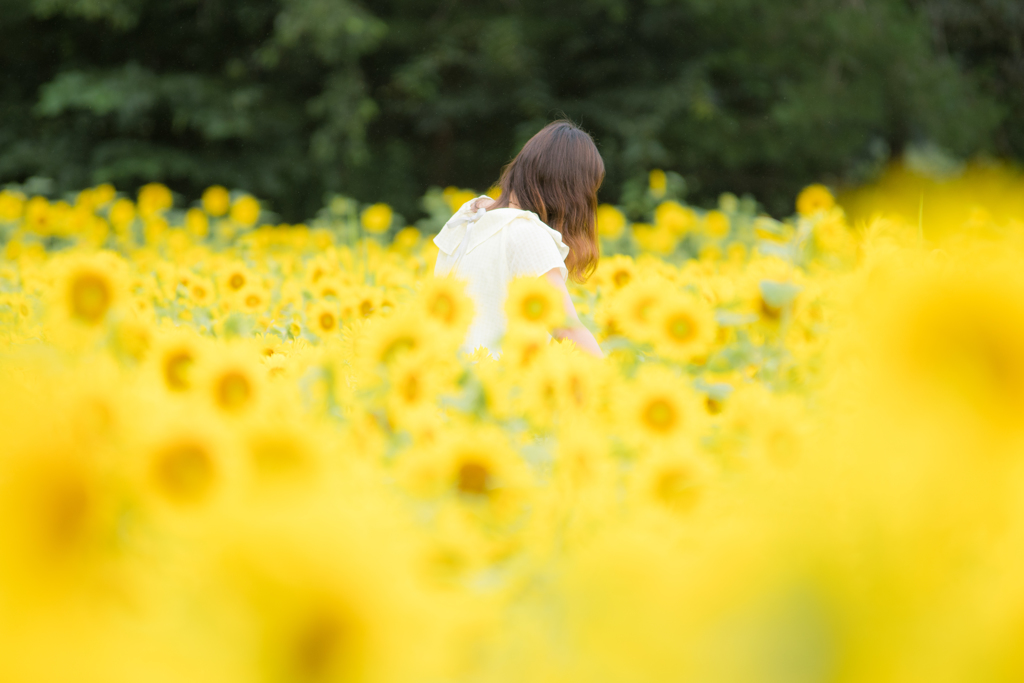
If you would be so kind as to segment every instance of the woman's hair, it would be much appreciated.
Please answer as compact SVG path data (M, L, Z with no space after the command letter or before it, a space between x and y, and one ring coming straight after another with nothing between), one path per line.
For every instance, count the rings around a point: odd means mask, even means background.
M547 125L530 139L518 154L502 171L499 183L501 194L493 208L508 207L513 196L520 208L536 213L540 219L561 233L563 241L571 248L566 263L571 279L583 283L593 272L600 257L596 226L597 192L605 176L604 162L590 135L568 120L558 120Z

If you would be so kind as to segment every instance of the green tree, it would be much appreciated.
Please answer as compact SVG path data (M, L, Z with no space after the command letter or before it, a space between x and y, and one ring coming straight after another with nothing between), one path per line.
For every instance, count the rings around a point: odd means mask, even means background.
M478 1L381 0L363 4L349 0L0 0L0 59L5 67L0 93L0 182L20 181L32 175L51 176L62 190L108 180L125 189L157 179L194 198L207 184L222 183L254 192L290 221L312 216L328 191L390 202L410 218L418 211L416 200L430 184L486 187L528 135L556 116L567 115L595 134L609 169L602 199L615 201L626 182L657 166L682 173L697 201L711 202L720 191L751 192L777 213L788 213L798 187L812 181L858 179L888 153L911 143L931 141L964 156L986 150L1020 155L1024 147L1005 133L1008 95L935 42L933 9L905 0L820 0L672 0Z

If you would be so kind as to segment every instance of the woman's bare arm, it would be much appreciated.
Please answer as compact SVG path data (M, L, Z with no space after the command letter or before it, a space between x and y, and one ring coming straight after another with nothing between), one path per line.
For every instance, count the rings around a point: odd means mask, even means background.
M572 341L581 349L601 359L604 355L592 333L580 321L565 283L558 268L554 268L543 275L562 295L566 321L564 326L551 331L552 336L558 339L568 339Z

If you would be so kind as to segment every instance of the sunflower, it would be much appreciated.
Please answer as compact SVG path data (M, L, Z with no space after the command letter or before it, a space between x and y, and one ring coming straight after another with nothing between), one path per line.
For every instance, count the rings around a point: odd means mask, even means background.
M342 322L336 307L327 302L320 302L309 307L306 313L307 327L315 334L322 339L332 335L338 335L341 330Z
M329 298L339 300L347 296L350 286L345 282L343 278L336 275L327 275L320 278L316 284L309 287L310 291L314 299L318 299Z
M517 402L518 412L529 420L534 427L540 430L549 430L556 418L560 405L560 384L557 372L559 368L559 360L549 353L532 363L517 381L520 389Z
M215 300L215 292L213 284L209 279L194 275L190 277L186 287L188 297L194 306L199 307L207 307L213 304Z
M823 185L815 184L804 188L799 195L796 202L797 213L802 216L811 216L821 212L828 212L835 206L835 200L828 188Z
M13 192L9 190L2 190L0 193L0 221L7 222L15 222L21 218L25 207L25 196L19 192Z
M110 312L125 299L125 287L120 275L124 267L119 258L106 251L92 256L73 257L61 264L58 275L57 308L68 320L82 327L98 327L107 319Z
M224 426L209 416L178 406L163 414L147 416L143 424L138 425L137 443L131 448L135 454L128 465L135 491L143 508L153 515L152 521L193 523L199 516L234 501L241 488L243 472L236 442Z
M428 329L422 316L411 313L407 315L397 315L376 320L368 329L362 351L372 367L383 365L390 365L405 355L423 352L436 341L429 336Z
M637 272L636 263L629 255L615 255L611 257L602 258L599 263L595 278L596 283L605 285L614 290L622 289L636 278Z
M618 239L623 233L626 223L626 217L619 209L612 205L608 204L602 204L598 207L596 217L599 236L612 240Z
M154 487L168 500L176 505L194 505L200 503L209 496L217 484L218 476L214 457L208 448L200 441L187 438L180 438L161 445L152 455L152 464L151 475Z
M576 491L613 484L615 473L615 463L610 456L609 439L601 425L587 420L569 420L559 429L558 436L557 456L554 466L554 475L557 482L568 490Z
M137 363L143 361L153 344L153 333L150 325L143 320L133 316L129 316L118 321L114 326L110 341L112 349L119 355Z
M363 319L368 319L374 317L380 313L383 301L382 293L378 290L372 287L364 286L355 290L352 295L346 303L351 306L354 316Z
M690 514L699 506L706 495L709 477L709 468L694 455L668 454L663 453L642 461L631 474L631 486L634 500L680 515Z
M662 169L652 169L648 175L648 188L652 196L656 198L660 198L664 196L667 190L668 182L667 174Z
M211 216L216 217L221 217L226 215L230 208L231 201L230 194L227 189L221 186L213 186L204 191L201 201L204 211Z
M255 484L261 492L297 486L308 488L324 475L325 464L321 448L322 436L314 425L304 423L300 419L275 415L270 418L260 417L249 422L242 429L242 443Z
M196 366L204 357L205 340L201 337L182 330L157 338L152 358L161 386L173 393L186 392L193 387L196 379L194 375Z
M246 287L235 294L235 299L242 311L251 314L261 313L265 311L269 303L269 294L263 286L257 284L253 284Z
M907 274L887 288L888 299L870 329L876 341L874 347L881 359L879 381L888 376L894 396L903 396L908 406L927 407L937 411L944 405L959 406L960 419L972 414L992 426L1013 430L1019 430L1024 402L1024 279L1010 265L987 263L983 265L969 263L953 268L926 268Z
M651 337L656 353L666 358L683 362L688 362L706 356L717 335L717 326L712 308L692 295L679 292L673 292L661 300L651 322Z
M547 330L554 328L564 321L564 305L559 291L545 279L540 277L521 277L513 280L509 285L505 308L510 327L523 325L534 326Z
M522 370L528 368L542 358L550 345L550 336L544 329L534 326L522 326L510 329L502 340L501 355L502 362L507 364L515 370Z
M114 202L109 210L108 219L118 235L128 236L136 217L136 211L135 204L130 200L122 198Z
M603 408L603 397L608 384L607 365L587 354L575 352L570 354L563 354L559 361L557 374L559 386L558 398L562 410L577 417L595 413Z
M233 223L245 227L251 227L255 226L259 218L261 211L260 202L253 197L248 195L243 195L233 202L230 209L230 218Z
M80 439L65 419L69 416L58 413L56 422L48 415L55 405L43 406L23 394L18 402L3 401L4 454L0 461L0 557L0 596L15 585L22 598L32 586L48 592L68 579L75 583L87 582L102 556L109 552L116 534L116 498L111 477L91 439ZM59 397L54 397L55 404L67 409Z
M616 322L618 331L636 342L647 342L656 334L653 328L655 313L661 301L672 288L672 284L659 277L646 277L641 279L634 280L619 291L612 304L615 310L610 315Z
M139 192L137 202L139 213L142 218L147 220L154 217L159 213L172 208L173 204L173 197L171 191L164 185L157 183L151 183L142 187Z
M694 229L699 222L696 212L692 209L684 206L674 201L664 201L657 206L654 213L655 225L664 228L673 235L682 236Z
M712 210L705 214L703 222L703 230L704 234L712 238L720 240L728 236L731 230L731 220L727 214L718 210Z
M382 203L377 203L367 208L361 213L360 218L361 225L368 233L375 234L381 234L386 232L390 227L393 220L393 211L389 205Z
M675 250L678 243L678 238L666 226L652 225L645 223L634 223L632 226L633 236L636 242L644 252L662 255L670 254Z
M236 294L241 291L248 285L252 283L255 279L249 269L243 264L239 262L228 263L219 279L219 284L222 292L229 294Z
M438 324L442 329L463 337L474 316L473 302L464 292L464 283L452 278L429 278L419 293L419 305L428 318Z
M418 565L415 555L406 549L413 545L388 515L379 510L342 511L328 499L313 497L309 503L297 505L302 514L251 515L244 523L218 526L213 533L214 560L207 609L212 625L203 635L214 640L216 650L230 652L232 657L212 660L226 667L213 677L219 680L292 681L298 683L384 682L410 680L423 676L433 680L446 680L441 653L451 650L449 621L414 572Z
M673 374L665 368L654 366L644 366L628 388L618 398L618 418L624 431L624 437L638 447L654 446L661 447L679 443L697 438L703 430L703 410L699 401L683 379Z
M396 427L415 433L421 423L432 420L439 410L436 404L437 395L447 385L436 366L425 364L414 356L397 359L389 370L389 388L386 400L386 406L389 422Z
M334 260L324 255L317 255L307 262L303 271L303 279L307 286L312 288L318 285L323 278L336 274L338 266Z
M520 457L512 447L503 431L493 427L452 427L439 436L437 443L433 447L421 452L404 454L401 464L402 478L411 491L422 496L452 496L464 503L486 507L502 515L513 514L524 501L525 490L529 484L529 475Z
M210 222L208 216L200 209L193 208L186 211L185 222L185 228L187 233L194 238L199 239L205 239L209 234Z
M262 379L265 375L261 370L257 357L251 353L251 349L234 346L221 348L218 353L211 353L203 365L204 383L209 397L214 407L225 415L238 415L252 411L259 401L264 390Z

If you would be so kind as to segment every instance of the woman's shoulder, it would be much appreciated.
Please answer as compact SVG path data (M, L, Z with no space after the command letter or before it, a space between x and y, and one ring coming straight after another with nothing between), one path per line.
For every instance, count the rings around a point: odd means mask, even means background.
M569 246L563 241L561 233L552 228L539 218L537 214L531 211L512 209L517 215L510 216L507 227L510 242L528 249L533 248L549 248L553 246L558 252L559 256L563 259L567 256L570 250Z

